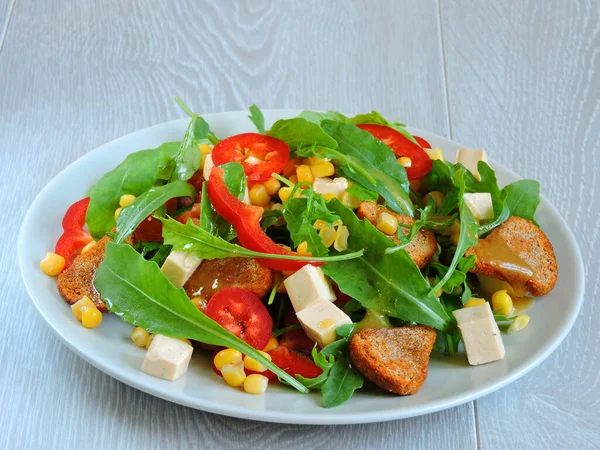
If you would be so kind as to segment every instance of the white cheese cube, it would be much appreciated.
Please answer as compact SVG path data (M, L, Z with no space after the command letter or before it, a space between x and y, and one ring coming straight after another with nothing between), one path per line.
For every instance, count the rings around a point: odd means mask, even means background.
M351 319L339 308L329 301L325 300L313 303L296 314L297 317L309 338L316 342L321 348L336 340L337 336L335 331L339 326L352 323Z
M179 288L183 286L198 267L201 264L202 260L190 252L172 251L166 259L161 268L162 271L172 283L175 287Z
M482 220L493 219L494 217L493 205L491 195L490 193L466 193L463 195L463 199L475 218L478 222Z
M288 278L283 282L296 314L301 311L313 303L324 300L332 303L336 298L335 294L328 280L322 270L318 267L307 264Z
M214 166L211 153L205 156L203 171L203 176L206 181L208 181L210 174L211 171Z
M151 344L147 351L142 367L142 371L150 375L172 381L177 379L187 371L190 359L193 351L193 347L178 339L173 338L158 334L154 336Z
M481 161L489 163L486 154L484 150L480 149L461 149L457 150L455 163L461 163L467 169L479 180L481 180L481 177L478 171L478 162Z
M477 306L455 310L453 314L457 321L458 327L461 333L469 364L474 365L484 364L490 362L503 359L505 354L505 350L498 326L494 319L490 305L487 301L484 305Z
M339 177L334 179L316 177L313 183L313 188L316 193L321 195L326 194L333 194L337 196L341 194L349 187L347 179L343 177Z

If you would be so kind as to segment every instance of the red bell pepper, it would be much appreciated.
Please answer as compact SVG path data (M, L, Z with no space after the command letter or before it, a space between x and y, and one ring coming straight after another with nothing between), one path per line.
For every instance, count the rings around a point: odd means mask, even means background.
M240 244L245 248L253 251L277 255L297 255L297 253L285 249L278 245L265 234L260 225L263 209L259 207L246 204L230 193L228 188L224 181L224 170L218 167L213 167L207 185L209 198L217 212L235 228ZM297 271L305 265L310 264L318 266L324 263L302 261L256 258L258 262L265 267L277 270Z
M86 212L91 198L87 197L75 203L69 207L64 216L62 221L63 233L58 240L55 247L55 253L62 256L65 260L65 269L69 267L76 254L86 245L93 240L90 234L84 230Z

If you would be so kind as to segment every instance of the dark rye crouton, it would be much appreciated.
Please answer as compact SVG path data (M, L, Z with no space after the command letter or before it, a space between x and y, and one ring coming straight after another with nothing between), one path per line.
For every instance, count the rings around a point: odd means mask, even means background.
M352 337L350 343L350 356L353 366L368 379L384 389L400 395L411 395L416 393L427 379L429 359L437 336L435 330L429 327L421 325L392 328L385 328L377 329L369 328L361 330Z
M437 248L437 241L433 232L427 230L421 229L414 237L412 241L404 248L411 258L421 270L431 262ZM384 212L391 214L397 218L399 224L411 225L415 221L411 218L394 212L373 202L361 202L356 214L361 220L365 218L374 225L376 224L378 215ZM397 236L389 236L398 246L400 242ZM405 235L409 235L409 229L404 227L403 231Z

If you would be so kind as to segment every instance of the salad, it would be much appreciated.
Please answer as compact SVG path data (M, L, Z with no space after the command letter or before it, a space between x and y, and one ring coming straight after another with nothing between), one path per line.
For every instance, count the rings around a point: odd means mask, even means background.
M47 275L56 276L58 290L82 325L90 329L101 325L103 314L110 312L132 325L131 340L146 353L141 371L172 381L186 373L193 352L211 355L214 372L229 385L252 394L263 394L270 383L281 383L300 392L321 391L323 407L343 405L367 381L398 395L415 395L426 380L431 352L438 352L479 365L505 358L502 334L521 331L531 320L525 312L537 297L545 295L555 286L558 270L552 246L533 218L539 202L539 183L523 179L500 189L483 150L460 149L454 163L445 161L441 150L375 111L349 118L337 112L304 111L296 118L277 120L267 131L262 111L252 104L248 117L258 131L226 137L214 135L208 122L175 99L191 118L181 142L166 142L157 148L135 152L95 183L83 198L69 207L62 221L63 233L39 265Z

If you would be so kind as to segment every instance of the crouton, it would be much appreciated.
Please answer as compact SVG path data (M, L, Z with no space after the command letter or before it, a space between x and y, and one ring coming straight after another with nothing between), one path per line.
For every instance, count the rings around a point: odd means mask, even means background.
M534 296L543 296L550 292L555 286L558 275L558 266L552 245L543 231L529 220L517 217L510 217L508 220L491 232L489 236L482 240L478 246L469 248L465 255L476 255L476 263L471 272L484 275L507 282L518 292L524 293L529 292ZM510 264L499 264L494 259L493 249L494 241L500 240L521 260L532 270L528 274L510 267ZM482 254L489 247L489 255ZM490 244L484 247L483 243ZM499 259L504 258L500 254Z
M223 258L225 259L204 260L183 287L190 298L200 296L207 300L215 293L225 288L232 287L236 287L246 289L253 293L258 297L262 297L269 293L273 283L273 277L272 270L264 267L255 260L250 258Z
M379 329L369 328L364 329L352 336L350 343L350 356L353 366L368 379L384 389L400 395L411 395L416 393L427 379L429 359L437 336L435 330L426 326L406 326L395 328L383 328Z
M427 230L421 229L414 237L412 241L404 248L411 258L420 269L426 267L431 261L437 249L437 241L433 232ZM361 202L356 214L361 220L365 218L375 226L378 214L385 212L389 213L395 216L400 224L411 225L415 221L410 217L395 213L373 202ZM397 236L389 236L398 246L400 242ZM403 228L403 233L408 236L409 228Z

